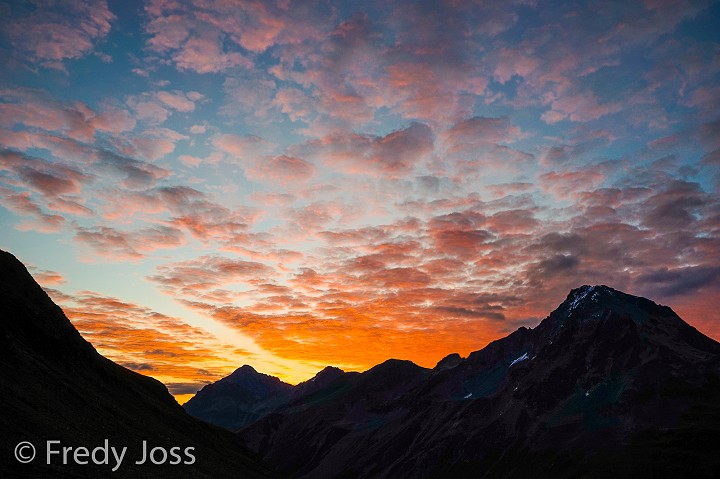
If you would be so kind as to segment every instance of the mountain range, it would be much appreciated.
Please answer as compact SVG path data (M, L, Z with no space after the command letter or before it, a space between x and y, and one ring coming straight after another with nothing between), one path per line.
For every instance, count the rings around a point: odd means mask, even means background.
M430 370L408 361L389 360L362 373L345 373L335 368L325 369L313 379L294 387L244 366L222 381L204 387L184 408L198 418L236 430L249 447L285 476L297 478L446 478L521 477L720 477L720 344L697 331L665 306L603 286L584 286L571 291L565 301L535 328L522 328L466 357L451 353Z
M668 307L603 286L581 286L535 328L521 328L464 358L452 353L429 369L407 361L391 359L361 373L328 367L309 380L292 387L247 365L201 391L181 409L160 382L129 370L103 357L83 338L17 259L5 251L0 256L0 477L73 478L376 478L591 477L720 477L720 344L684 322ZM62 446L93 448L108 443L115 447L128 447L127 460L114 472L111 464L61 464L59 457L47 464L44 443L53 440ZM192 460L182 464L136 465L144 442L157 448L192 448ZM36 458L25 465L12 456L16 445L26 440L37 447Z

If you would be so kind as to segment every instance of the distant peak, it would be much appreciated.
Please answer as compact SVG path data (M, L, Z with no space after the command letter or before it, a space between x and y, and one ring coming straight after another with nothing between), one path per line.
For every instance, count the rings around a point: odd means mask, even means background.
M342 369L332 366L326 366L314 376L304 383L308 383L317 381L321 382L325 382L333 380L338 377L342 376L346 373Z
M434 369L438 370L443 369L452 368L459 364L462 360L462 357L457 353L451 353L439 361L436 365Z

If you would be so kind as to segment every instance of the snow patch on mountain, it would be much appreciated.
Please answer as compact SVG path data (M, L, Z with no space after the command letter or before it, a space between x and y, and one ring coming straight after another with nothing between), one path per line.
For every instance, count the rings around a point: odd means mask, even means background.
M529 359L528 353L526 351L523 355L514 360L510 363L509 367L513 366L515 364L525 360Z

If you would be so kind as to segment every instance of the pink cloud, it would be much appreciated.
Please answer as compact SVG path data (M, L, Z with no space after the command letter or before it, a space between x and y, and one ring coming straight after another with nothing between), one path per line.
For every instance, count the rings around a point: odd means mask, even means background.
M197 293L225 285L238 284L261 284L277 275L274 269L262 263L231 259L219 256L203 256L192 260L168 264L157 268L157 274L148 278L152 281L157 283L167 291L171 293L175 291L183 293Z
M167 177L171 174L169 170L107 150L100 150L94 153L97 157L97 162L93 165L100 171L105 172L121 178L121 184L127 188L132 189L142 189L151 187L159 180Z
M288 184L293 182L306 181L312 177L316 171L316 167L311 163L299 158L282 155L280 156L267 158L260 158L252 165L245 168L245 173L248 178L257 181L268 181L283 184Z
M253 135L240 136L232 134L221 134L213 138L213 144L222 151L227 154L232 156L234 160L251 160L258 156L267 154L273 150L273 145L261 137Z
M147 92L131 96L127 98L127 103L135 112L138 119L154 124L159 124L164 122L174 112L188 113L194 111L196 103L204 97L199 92L184 92L176 90L172 92L164 91Z
M304 120L310 120L313 115L315 109L314 100L308 94L297 88L280 88L275 95L273 102L280 106L282 113L287 114L291 121Z
M196 168L205 161L201 158L190 155L179 155L178 160L187 166L191 167Z
M545 112L541 117L547 123L553 124L565 119L577 122L585 122L595 120L609 114L619 112L623 106L618 102L603 103L599 103L597 98L593 93L587 92L574 94L570 93L566 93L551 102L551 110Z
M173 186L169 187L158 187L135 191L115 190L108 192L107 201L103 214L106 219L116 221L129 221L133 219L141 219L150 223L185 231L195 238L205 243L212 242L224 246L231 245L245 237L258 214L257 210L243 206L233 209L228 208L212 200L209 195L188 186Z
M88 218L94 216L94 211L81 203L81 199L74 197L66 197L62 198L56 198L47 202L47 209L60 213Z
M195 108L195 101L202 98L202 94L194 94L192 95L177 91L175 92L159 91L156 96L160 101L169 107L177 111L184 112L192 112ZM193 99L191 99L191 95Z
M605 175L596 168L588 168L583 170L559 172L549 172L540 176L540 184L543 189L558 197L566 199L580 196L584 192L595 188L605 180Z
M113 133L120 133L134 129L136 121L127 110L119 108L110 107L101 112L94 117L90 119L90 125L97 130Z
M254 122L260 125L267 125L275 120L275 114L279 108L273 101L277 86L276 79L269 74L264 72L259 68L243 70L231 76L226 77L223 88L226 95L224 103L221 109L222 114L229 117L234 117L240 114L245 115L245 121Z
M115 138L113 142L120 153L130 157L139 157L149 161L155 161L173 152L177 142L188 139L188 137L167 128L155 128L147 130L141 131L134 135L120 138Z
M443 123L470 114L475 95L482 95L487 87L488 80L481 76L472 76L472 68L462 65L442 66L425 62L423 58L419 58L414 61L399 62L388 65L381 85L387 85L387 90L381 93L384 105L401 111L406 118L418 118L428 122Z
M25 186L41 193L45 196L50 198L62 195L80 193L82 185L90 181L92 177L75 169L60 163L49 162L42 159L10 151L1 151L0 156L0 165L17 175L17 179Z
M220 38L210 33L196 37L192 37L184 44L182 48L173 55L173 59L180 70L191 70L201 73L214 73L226 70L232 67L243 65L250 68L251 64L240 52L228 52L223 49Z
M88 246L97 254L111 261L139 260L156 250L161 249L181 247L185 242L184 234L178 229L166 226L153 226L132 231L122 231L108 226L101 226L92 228L77 227L75 239L79 242Z
M144 7L149 18L146 31L151 35L148 44L151 49L159 53L170 53L178 68L204 73L220 72L236 66L251 67L251 62L240 52L240 48L253 52L261 52L277 43L294 43L311 38L321 38L322 26L331 20L312 4L289 4L283 1L272 2L250 1L240 4L226 1L177 3L161 1L153 1Z
M441 137L449 149L461 151L488 145L494 145L500 143L512 143L519 140L524 136L519 127L512 124L507 118L473 117L468 119L458 122L449 129L442 133Z
M139 96L130 98L127 103L136 113L138 119L155 124L159 124L164 122L169 117L171 113L165 105L148 96Z
M48 131L62 133L75 140L87 142L92 140L95 131L91 124L91 118L95 113L86 106L80 103L72 105L65 105L61 104L43 92L36 90L24 89L0 90L0 97L8 103L0 103L0 125L10 128L19 125L38 128Z
M57 3L52 3L35 8L16 18L5 18L3 30L16 50L25 54L26 59L50 68L63 69L63 61L80 58L92 52L96 43L107 36L116 17L111 13L105 0L89 2L81 0Z
M537 70L540 66L541 62L537 57L517 49L503 48L498 54L498 62L495 67L494 74L495 79L501 83L505 83L510 80L513 76L517 75L521 77L527 77Z
M334 134L293 147L289 150L290 154L320 160L330 167L352 173L359 173L373 175L387 175L397 177L412 173L416 166L429 156L433 150L433 134L428 126L418 123L413 123L406 128L394 131L382 137L378 136L351 134Z
M65 218L59 215L49 214L44 213L40 207L33 201L29 192L25 192L17 193L5 188L0 187L0 193L3 199L2 206L22 217L30 216L32 220L24 220L17 224L16 228L21 231L35 231L43 233L56 233L62 230L65 225Z

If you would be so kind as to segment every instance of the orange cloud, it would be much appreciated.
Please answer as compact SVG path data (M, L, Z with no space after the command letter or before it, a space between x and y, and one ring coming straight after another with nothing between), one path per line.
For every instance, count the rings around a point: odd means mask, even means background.
M191 326L179 319L161 314L139 305L88 291L82 291L70 296L51 289L47 292L62 306L65 313L77 329L101 354L122 365L140 373L154 377L164 382L179 400L183 400L206 384L222 377L236 368L238 363L245 360L235 348L220 342L213 336L200 329Z

